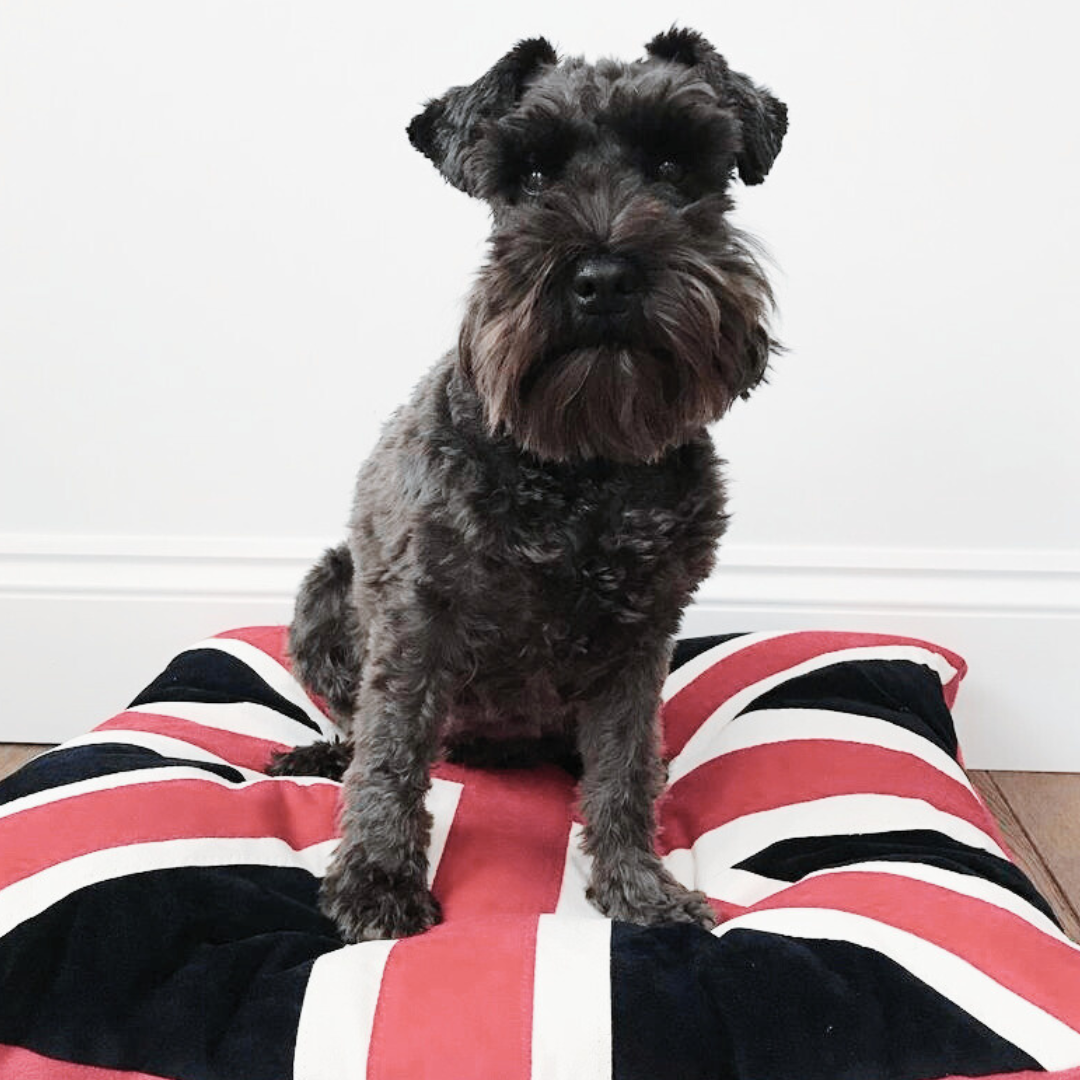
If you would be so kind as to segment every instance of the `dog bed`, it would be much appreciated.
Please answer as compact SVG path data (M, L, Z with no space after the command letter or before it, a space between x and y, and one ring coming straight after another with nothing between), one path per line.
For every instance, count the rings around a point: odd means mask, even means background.
M230 631L183 652L119 716L33 761L0 785L0 1076L5 1079L356 1080L765 1080L900 1080L1037 1073L1080 1078L1080 951L1062 933L1045 901L1010 860L995 824L963 774L949 711L965 666L948 650L909 638L839 633L756 634L681 641L666 687L664 721L670 780L659 810L661 851L676 876L708 893L723 920L716 930L612 924L587 904L572 779L554 766L510 772L438 766L430 793L433 887L444 908L445 923L418 938L343 946L316 906L318 882L334 846L338 785L325 780L270 778L262 773L271 751L333 734L333 725L290 675L281 627Z

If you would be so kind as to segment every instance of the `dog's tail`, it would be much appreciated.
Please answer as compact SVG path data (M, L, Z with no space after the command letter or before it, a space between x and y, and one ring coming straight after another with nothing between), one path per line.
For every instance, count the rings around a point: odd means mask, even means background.
M343 544L326 551L305 577L298 594L288 644L296 675L307 688L324 698L336 720L348 729L351 723L360 675L361 658L358 620L352 597L353 561L347 545Z

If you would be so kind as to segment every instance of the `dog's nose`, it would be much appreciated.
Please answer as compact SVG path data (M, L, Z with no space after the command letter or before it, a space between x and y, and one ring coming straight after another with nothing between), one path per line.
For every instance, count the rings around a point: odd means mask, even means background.
M585 315L609 315L626 313L637 303L641 287L641 276L630 259L616 255L606 254L588 257L578 265L571 284L572 293L577 307Z

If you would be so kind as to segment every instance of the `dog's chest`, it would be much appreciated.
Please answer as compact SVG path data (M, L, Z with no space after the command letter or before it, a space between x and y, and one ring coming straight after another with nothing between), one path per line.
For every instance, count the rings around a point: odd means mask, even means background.
M722 526L719 483L710 449L689 447L663 465L624 467L606 465L559 469L526 466L513 471L493 469L470 491L456 558L451 559L455 591L470 626L470 637L486 644L479 660L485 671L518 674L531 670L571 671L579 661L594 664L626 651L636 637L676 623L684 603L711 563L713 549Z
M664 557L670 544L646 523L650 515L619 494L583 485L566 492L532 490L530 500L507 502L502 510L491 509L486 519L490 544L470 552L461 576L470 581L469 600L461 607L465 635L473 647L469 682L456 701L446 739L483 735L501 740L569 733L576 724L576 704L630 650L634 634L646 633L654 611L651 570Z
M607 623L632 621L646 617L649 571L672 550L672 539L652 525L659 510L641 506L624 491L601 491L593 484L562 498L553 498L536 506L520 505L502 535L502 550L487 566L503 587L518 588L528 611L527 621L549 636L573 638L595 632Z
M577 726L579 706L621 672L643 642L673 634L687 599L709 567L722 525L721 492L710 448L700 461L694 452L668 476L665 470L596 468L571 476L556 471L528 470L513 483L476 487L455 549L457 557L443 563L453 579L459 630L470 645L470 666L465 687L455 702L447 739L478 736L501 740L569 734Z

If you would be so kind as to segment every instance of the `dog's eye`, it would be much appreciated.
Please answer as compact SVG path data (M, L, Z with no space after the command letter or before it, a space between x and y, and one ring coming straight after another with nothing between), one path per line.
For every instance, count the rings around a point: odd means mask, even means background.
M524 194L530 196L537 196L545 190L549 183L549 179L545 173L538 169L533 169L525 175L521 183L521 187Z
M671 184L677 184L685 177L685 171L681 165L676 161L669 159L665 159L659 163L656 169L656 176L660 181Z

